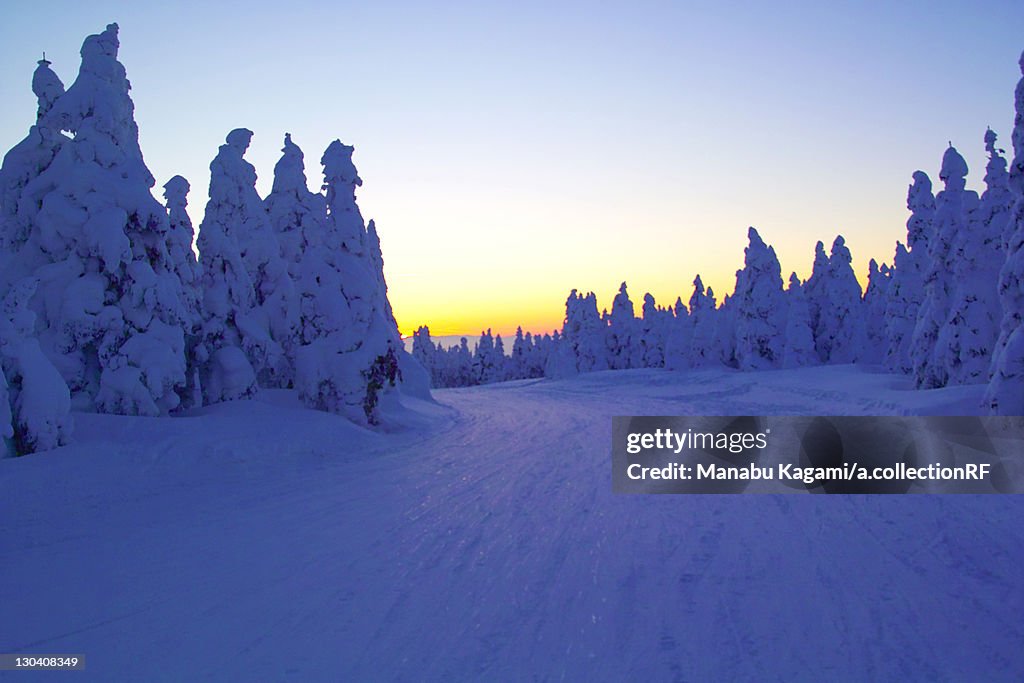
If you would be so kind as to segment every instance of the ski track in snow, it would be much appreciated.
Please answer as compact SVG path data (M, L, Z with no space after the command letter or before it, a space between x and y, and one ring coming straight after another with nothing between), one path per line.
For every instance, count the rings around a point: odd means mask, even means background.
M530 381L435 392L442 407L428 430L371 435L331 416L253 401L211 410L200 417L163 420L78 415L80 445L0 464L0 652L86 653L85 673L33 675L34 680L160 681L481 680L847 681L851 680L1010 681L1024 673L1024 538L1021 496L618 496L611 494L610 417L619 414L881 413L908 410L894 378L830 368L769 374L605 372L564 382ZM966 399L956 392L921 392L914 397L922 411L951 409Z

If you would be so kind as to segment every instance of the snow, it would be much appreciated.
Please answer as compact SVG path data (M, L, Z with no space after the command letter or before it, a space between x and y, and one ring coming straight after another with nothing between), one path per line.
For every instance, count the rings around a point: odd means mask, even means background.
M754 228L750 227L748 231L749 246L745 250L744 268L738 272L735 298L737 309L736 336L736 358L740 369L755 370L782 366L785 344L786 304L781 277L781 268L773 247L766 244Z
M984 401L995 413L1015 415L1024 414L1024 77L1017 84L1015 92L1015 122L1011 137L1014 153L1009 175L1009 184L1016 197L1004 234L1009 236L1006 243L1006 258L1000 273L999 291L1003 315L991 363L991 380ZM1019 63L1024 76L1024 52Z
M0 461L0 601L4 606L0 640L6 651L86 652L90 680L795 680L811 673L818 680L1013 680L1024 666L1020 565L1024 558L1021 496L618 496L610 493L610 416L628 414L958 413L978 402L981 386L912 391L911 380L846 365L750 373L729 370L597 372L565 381L525 381L435 392L440 406L407 400L414 422L392 433L373 433L330 414L303 409L291 391L265 390L259 399L218 404L174 420L79 414L76 444L29 458Z

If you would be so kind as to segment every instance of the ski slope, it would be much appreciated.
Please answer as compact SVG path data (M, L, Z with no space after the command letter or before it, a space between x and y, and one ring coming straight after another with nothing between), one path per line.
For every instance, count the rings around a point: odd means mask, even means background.
M971 412L979 388L910 392L902 379L848 366L759 373L627 371L598 373L566 381L528 381L435 392L438 405L417 404L390 433L368 433L334 416L304 410L288 392L268 392L259 400L225 404L176 420L77 414L77 443L59 450L0 463L0 652L85 653L86 673L0 674L3 680L119 681L618 680L700 681L1019 680L1024 668L1024 534L1021 496L824 497L820 496L615 496L610 483L610 417L619 414L851 414Z

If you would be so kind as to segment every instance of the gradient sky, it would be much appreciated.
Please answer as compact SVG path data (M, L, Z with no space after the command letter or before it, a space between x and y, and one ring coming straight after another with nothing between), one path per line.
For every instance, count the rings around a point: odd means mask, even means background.
M305 150L312 190L320 187L320 153L334 137L354 146L363 187L357 196L365 217L376 219L381 236L391 297L403 333L425 323L438 335L559 327L569 289L593 290L604 307L625 279L637 308L648 290L663 304L689 297L696 272L720 295L732 291L750 224L776 249L785 274L809 274L815 242L844 234L861 278L871 257L891 262L895 241L905 237L905 194L913 170L921 168L938 184L937 169L948 140L958 147L972 169L968 187L979 188L984 171L983 133L990 125L1008 148L1024 33L1024 2L676 3L535 3L247 2L243 10L203 3L7 2L0 23L0 149L15 145L35 118L30 76L43 49L67 86L77 73L81 40L117 20L146 160L160 186L176 173L192 182L190 214L198 228L206 201L210 163L228 130L245 126L256 133L246 158L258 168L260 194L268 192L285 131Z

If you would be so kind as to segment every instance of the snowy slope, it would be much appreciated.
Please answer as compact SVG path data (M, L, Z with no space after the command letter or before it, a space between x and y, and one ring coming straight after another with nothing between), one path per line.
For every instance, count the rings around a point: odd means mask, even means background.
M78 414L76 445L0 464L0 651L86 653L88 671L49 678L98 681L629 680L986 680L1019 680L1024 667L1023 497L615 496L610 492L610 417L615 414L964 412L980 398L981 387L911 392L907 380L846 366L755 373L710 370L676 373L647 370L596 373L567 381L525 381L434 392L441 405L417 404L421 424L385 434L372 434L332 415L305 410L286 392L209 408L190 418L157 419Z

